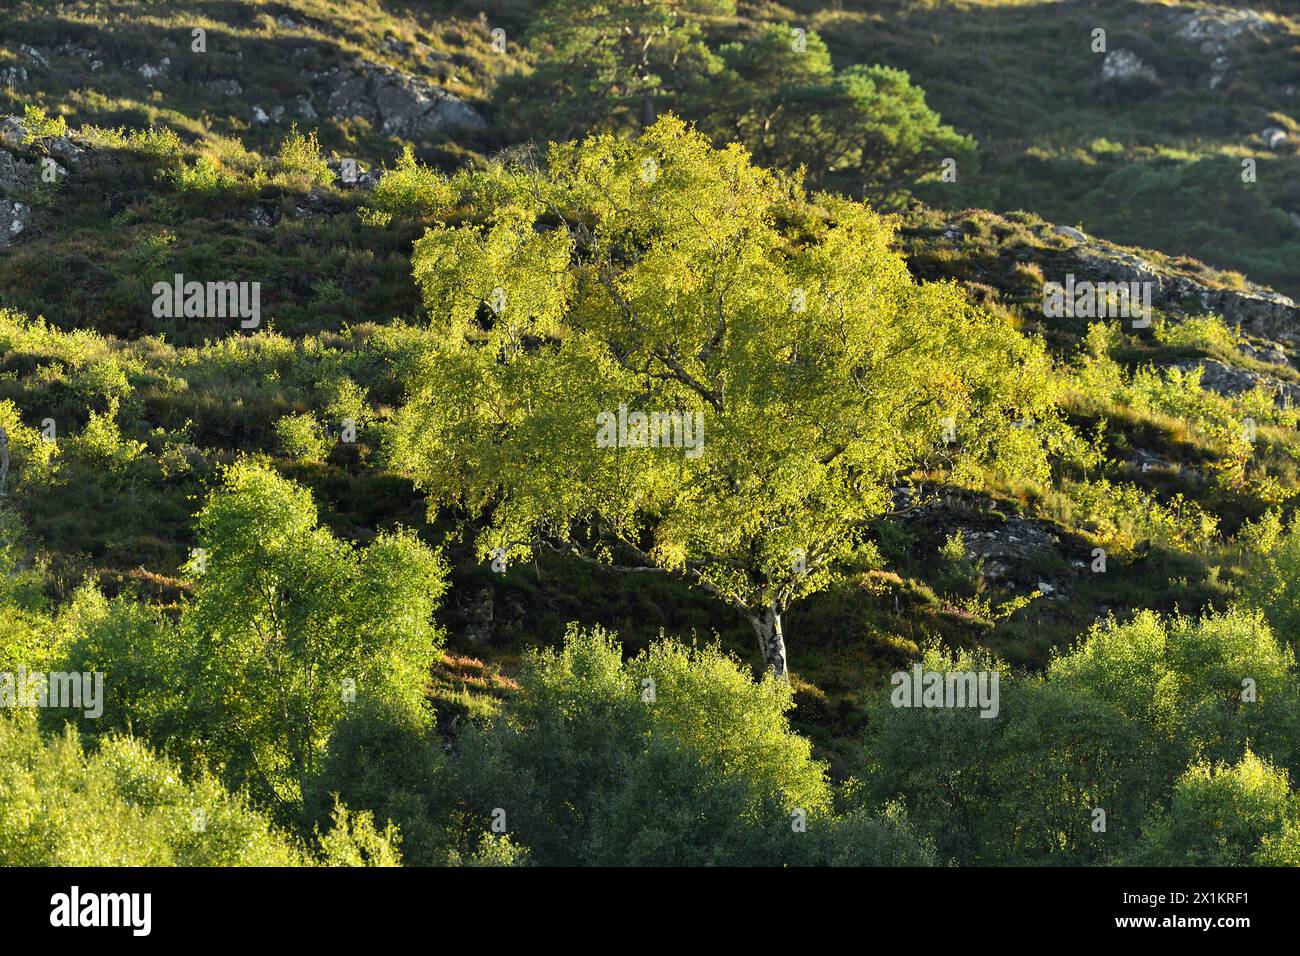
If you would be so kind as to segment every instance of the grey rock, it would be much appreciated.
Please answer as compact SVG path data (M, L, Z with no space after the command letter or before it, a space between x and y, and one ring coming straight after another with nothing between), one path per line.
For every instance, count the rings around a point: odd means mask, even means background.
M1155 70L1145 63L1132 51L1121 49L1115 49L1106 54L1101 67L1101 77L1103 81L1110 82L1140 81L1155 82L1158 78Z
M1174 35L1184 41L1198 44L1203 51L1209 53L1221 53L1254 35L1265 32L1271 28L1270 23L1260 14L1250 9L1233 9L1209 7L1190 10L1180 9L1174 12Z
M327 84L329 88L327 93L326 110L337 119L358 118L373 122L378 118L378 111L373 100L367 77L359 73L338 74L337 80ZM329 73L334 74L338 72L337 68Z
M1240 395L1262 385L1274 392L1275 402L1279 405L1300 405L1300 386L1274 377L1251 370L1228 365L1214 359L1185 359L1170 363L1170 366L1187 372L1199 367L1202 371L1201 384L1207 391L1226 396Z
M318 187L312 187L308 194L304 203L295 207L297 218L314 219L333 214L339 211L338 205L328 193Z
M32 219L30 207L23 203L5 199L0 201L0 250L8 249L12 246L14 239L31 225Z
M1051 230L1054 234L1071 239L1077 242L1084 242L1088 241L1088 235L1075 227L1057 225Z
M72 166L78 165L85 158L86 150L74 142L70 136L65 136L49 140L45 147L51 156L65 164ZM67 171L61 169L61 173Z
M1241 347L1242 351L1260 361L1271 364L1285 366L1289 366L1290 362L1286 353L1278 343L1266 343L1260 346L1246 344Z
M1288 142L1289 137L1286 131L1278 127L1269 127L1262 131L1260 135L1267 147L1271 150L1278 151Z
M93 59L95 55L93 51L69 39L56 49L58 53L65 56L73 56L85 59Z
M1129 463L1142 473L1155 472L1169 472L1178 473L1181 469L1177 464L1164 456L1146 449L1140 448L1134 450L1133 456L1129 459Z
M26 129L23 119L17 116L0 117L0 195L20 194L36 186L43 165L50 159L55 160L55 169L60 176L66 175L67 168L79 165L88 153L88 147L75 141L73 134L66 134L60 137L41 138L39 151L26 142Z
M334 69L318 76L318 85L325 99L325 110L337 119L360 118L379 125L385 133L410 138L447 128L481 129L487 124L478 112L454 95L422 79L371 63L362 63L347 69Z
M340 161L328 163L330 169L334 172L339 185L344 188L351 188L372 189L381 178L381 174L374 170L367 170L357 164L351 172L341 159Z
M1287 344L1300 342L1300 306L1286 296L1258 286L1249 285L1244 289L1212 288L1189 277L1169 274L1151 262L1136 255L1091 240L1064 251L1066 269L1075 273L1076 281L1109 282L1151 282L1153 305L1168 313L1179 314L1213 313L1222 317L1227 323L1255 336Z
M1014 517L1007 520L996 529L962 530L967 556L972 559L982 561L985 577L991 581L999 581L1010 577L1017 566L1036 555L1053 549L1058 540L1056 536L1030 520Z
M0 145L7 149L21 148L25 144L26 132L23 118L11 115L0 120Z
M35 185L37 174L36 164L18 158L6 151L0 150L0 194L11 195L24 192L30 189Z
M156 65L146 63L141 65L138 69L139 74L146 79L155 79L166 75L170 65L170 59L164 56L161 61Z
M1218 89L1226 79L1231 70L1231 63L1227 56L1222 55L1218 55L1213 60L1211 64L1211 74L1208 83L1209 89L1214 90Z
M229 78L219 78L208 81L205 85L211 91L220 95L231 96L239 96L243 91L242 86L237 79Z
M489 643L492 637L495 614L495 604L492 589L483 587L475 596L471 604L465 611L466 625L465 636L468 641L475 644Z
M18 47L18 52L22 54L28 61L43 68L48 68L49 65L48 60L39 50L29 45L23 44Z
M252 206L248 213L248 219L251 224L259 226L270 227L278 220L274 210L269 208L264 203Z

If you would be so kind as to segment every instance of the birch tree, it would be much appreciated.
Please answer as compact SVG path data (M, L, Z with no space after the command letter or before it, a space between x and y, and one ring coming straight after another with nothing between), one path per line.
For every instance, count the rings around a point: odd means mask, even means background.
M730 605L752 623L766 667L783 676L787 667L783 616L792 603L828 585L865 543L868 523L891 509L894 489L919 467L966 473L983 464L1043 478L1043 444L1026 420L1051 414L1052 389L1046 352L1009 324L972 306L954 284L914 282L893 246L892 226L860 202L808 194L790 177L756 168L739 145L719 150L675 118L664 117L633 142L605 135L551 148L546 165L496 166L441 181L429 194L449 196L440 218L414 246L414 274L442 344L412 376L408 403L398 415L393 458L429 495L431 507L457 507L477 522L480 555L514 561L545 547L628 569L678 574Z

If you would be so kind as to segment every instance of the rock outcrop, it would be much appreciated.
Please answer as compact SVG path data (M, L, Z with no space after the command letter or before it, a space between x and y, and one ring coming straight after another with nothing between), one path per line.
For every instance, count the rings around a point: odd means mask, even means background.
M16 115L0 119L0 251L7 250L33 223L32 207L25 200L28 194L39 185L42 173L48 170L61 177L67 173L68 168L78 165L86 154L86 147L77 143L71 134L55 137L45 137L34 143L28 143L24 120Z
M1103 81L1129 83L1154 83L1159 79L1154 69L1145 63L1134 52L1123 49L1115 49L1106 54L1101 66L1100 74Z
M963 530L963 537L967 558L982 562L984 575L991 582L1001 582L1024 574L1024 566L1043 553L1053 551L1058 543L1058 537L1036 522L1012 516L999 526L977 530ZM1036 571L1028 574L1035 578Z
M1153 305L1165 311L1178 314L1213 313L1247 333L1274 341L1292 344L1300 343L1300 306L1287 296L1249 283L1245 288L1216 288L1189 277L1164 270L1155 262L1086 236L1081 240L1077 239L1078 230L1057 227L1052 234L1074 241L1074 245L1064 252L1064 268L1075 273L1076 279L1097 282L1151 282Z
M1185 371L1201 368L1201 386L1208 391L1227 396L1235 396L1248 392L1261 385L1273 391L1278 405L1300 406L1300 385L1249 369L1229 365L1213 359L1185 359L1173 362L1169 365Z
M452 94L419 78L372 63L362 62L351 67L335 68L315 75L316 99L323 103L323 112L336 119L362 118L389 134L411 138L446 129L482 129L487 123L477 111Z
M312 86L311 95L299 95L282 105L274 103L275 94L262 89L263 102L245 102L242 109L254 124L287 124L292 120L315 124L323 115L338 120L361 118L388 134L411 139L441 130L486 128L487 121L470 105L430 80L363 59L348 65L341 65L308 75ZM178 75L171 58L165 55L156 61L116 64L152 84L192 82L217 95L234 99L246 97L250 93L239 80L228 76L188 81ZM29 46L18 47L19 60L0 70L0 83L18 88L28 84L31 70L47 71L54 56L56 70L59 57L91 58L93 70L104 66L92 52L76 44L68 43L45 52Z
M30 207L22 202L6 199L0 201L0 251L10 248L14 240L31 225L32 219Z
M1234 67L1234 59L1228 54L1237 54L1246 41L1271 29L1272 24L1260 14L1252 10L1209 7L1189 10L1178 9L1171 12L1172 35L1179 40L1197 45L1202 53L1212 57L1207 85L1211 91L1223 87Z
M1179 9L1173 13L1175 25L1174 35L1179 39L1199 44L1204 53L1224 53L1247 37L1265 32L1270 28L1270 22L1257 12L1249 9L1239 9L1208 7L1193 10Z

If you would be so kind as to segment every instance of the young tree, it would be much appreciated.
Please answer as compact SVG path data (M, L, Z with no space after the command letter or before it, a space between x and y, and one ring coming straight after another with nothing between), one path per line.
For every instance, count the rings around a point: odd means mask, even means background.
M521 690L485 730L466 733L447 777L460 787L469 832L480 833L493 809L503 810L506 828L542 865L728 864L788 862L797 848L789 840L793 810L817 819L829 809L831 795L823 765L811 758L811 742L791 730L786 714L794 704L790 684L767 675L759 681L714 648L693 649L662 639L628 662L614 636L599 629L583 632L574 628L567 635L562 649L534 652L520 675Z
M968 161L975 143L944 124L906 72L883 65L852 65L837 71L818 33L771 22L744 40L710 48L703 29L711 22L734 15L733 0L639 0L596 4L583 0L556 0L544 8L526 39L535 65L533 71L508 77L501 86L500 116L519 135L563 139L599 132L637 133L669 110L696 122L718 145L741 142L759 164L791 172L803 168L810 180L879 202L898 203L921 176L941 172L944 158Z
M1280 646L1263 617L1254 611L1230 610L1196 619L1178 616L1166 619L1148 610L1121 624L1112 620L1094 627L1074 649L1050 662L1048 676L1053 683L1090 694L1112 705L1147 735L1147 764L1171 781L1195 759L1234 764L1248 747L1283 770L1300 770L1300 750L1296 745L1300 706L1294 675L1295 656L1289 647Z
M789 27L771 24L752 39L719 48L725 67L685 109L715 141L744 143L759 164L789 171L804 168L811 183L834 186L848 193L867 196L875 202L897 203L922 175L940 173L943 158L965 161L973 154L974 141L953 131L926 103L924 91L911 83L907 72L882 65L852 65L836 72L825 44L815 32L794 35Z
M60 735L42 738L34 719L22 714L0 720L0 866L271 866L302 865L304 857L297 846L278 831L240 795L230 793L208 775L185 781L176 766L130 737L105 737L94 752L86 752L72 726Z
M1242 576L1240 590L1242 599L1251 606L1260 609L1267 618L1276 633L1289 643L1294 644L1296 635L1300 633L1300 516L1294 515L1285 525L1279 512L1271 510L1255 523L1249 525L1242 537L1249 546L1246 574Z
M753 624L765 664L780 676L787 672L782 616L793 601L826 586L840 562L861 548L867 523L890 509L894 487L916 467L986 462L1042 477L1046 468L1041 440L1025 420L1050 415L1053 390L1047 353L1006 323L971 306L954 284L914 283L892 245L892 228L863 204L826 196L809 198L790 178L753 167L742 147L717 150L675 118L665 117L633 143L607 135L552 148L546 170L498 167L458 177L446 218L415 244L414 274L444 344L416 373L395 435L394 460L439 504L487 513L478 544L482 556L519 558L541 545L622 566L680 573L737 609ZM946 422L952 422L958 440L943 444Z
M734 16L735 0L554 0L543 6L525 40L537 64L531 73L510 77L504 84L500 115L526 134L568 139L594 130L634 132L653 123L665 104L675 105L684 91L719 70L718 62L703 40L701 19Z
M1288 775L1248 750L1235 765L1195 763L1178 780L1167 813L1158 814L1147 828L1131 862L1140 866L1216 866L1295 865L1294 851L1300 805L1290 787ZM1284 846L1290 850L1290 859L1279 859Z
M442 638L431 617L445 586L442 560L407 531L381 535L365 549L356 549L319 525L312 495L263 465L245 461L227 468L223 485L197 516L199 554L192 566L199 575L194 602L183 612L182 629L189 645L186 712L209 744L205 752L233 777L288 805L301 798L301 788L320 766L330 732L355 700L376 699L419 715L428 671Z

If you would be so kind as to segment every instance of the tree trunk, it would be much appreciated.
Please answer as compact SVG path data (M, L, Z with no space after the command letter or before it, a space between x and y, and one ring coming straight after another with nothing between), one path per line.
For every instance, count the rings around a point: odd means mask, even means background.
M775 605L770 605L760 613L749 616L756 633L765 665L781 680L787 677L786 651L781 622L781 614Z
M642 118L641 123L643 130L653 125L657 117L656 105L652 94L648 93L643 96L642 105Z

